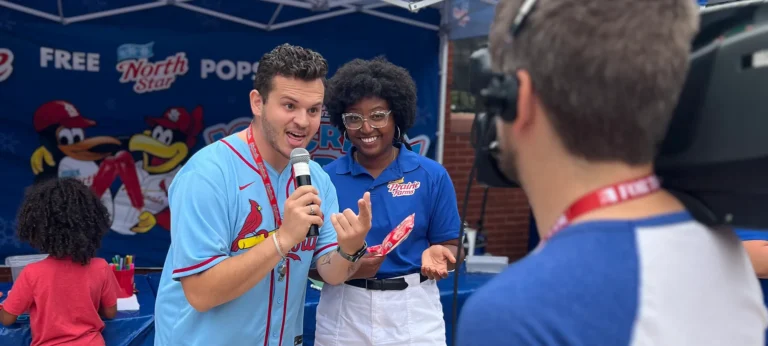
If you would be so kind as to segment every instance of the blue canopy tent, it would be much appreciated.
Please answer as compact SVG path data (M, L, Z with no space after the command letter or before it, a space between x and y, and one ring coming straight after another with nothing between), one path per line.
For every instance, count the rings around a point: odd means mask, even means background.
M170 241L167 213L167 188L178 169L197 149L247 126L251 116L247 97L260 55L285 41L314 49L327 57L331 76L340 65L355 58L371 58L382 55L411 72L419 91L418 120L406 136L418 153L442 161L447 58L447 26L441 13L448 4L437 0L407 2L400 0L273 0L251 1L202 0L78 0L0 0L0 163L4 168L0 177L5 183L0 191L0 262L9 256L35 253L15 236L15 216L25 188L44 175L78 177L98 191L113 216L112 230L104 237L100 257L133 254L138 267L161 267ZM326 120L308 149L322 165L343 154L350 146ZM116 160L112 167L122 167L105 178L101 165ZM87 150L97 147L110 158Z
M406 134L415 150L442 163L447 81L447 44L449 40L487 35L496 0L274 0L248 1L200 0L0 0L0 162L5 169L0 174L5 183L0 193L0 261L9 256L35 253L15 237L15 214L26 187L45 174L79 177L91 185L105 157L81 152L84 145L127 145L134 138L144 146L158 147L161 139L170 142L159 152L131 150L121 165L135 167L136 172L125 170L97 182L98 190L113 216L113 227L104 240L101 255L134 254L138 266L161 267L169 241L166 191L175 172L195 150L247 126L250 116L247 95L259 56L275 46L286 41L318 50L330 61L331 73L348 60L382 55L411 71L419 90L419 115L416 125ZM343 154L350 146L326 120L309 149L321 164ZM184 155L167 156L172 145L183 149ZM79 158L67 156L80 150ZM162 124L173 126L156 130Z

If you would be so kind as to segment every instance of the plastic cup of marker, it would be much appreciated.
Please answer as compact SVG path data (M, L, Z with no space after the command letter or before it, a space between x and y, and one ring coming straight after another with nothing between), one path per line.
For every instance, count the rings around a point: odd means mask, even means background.
M134 293L134 264L130 264L129 268L123 270L119 270L118 266L112 265L111 266L117 280L119 287L118 298L126 298L131 297Z

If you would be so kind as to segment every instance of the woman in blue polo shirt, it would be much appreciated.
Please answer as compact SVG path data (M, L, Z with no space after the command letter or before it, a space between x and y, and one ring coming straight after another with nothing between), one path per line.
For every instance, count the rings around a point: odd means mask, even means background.
M381 58L370 60L354 60L341 67L329 81L326 93L326 106L332 124L340 129L353 146L349 153L324 167L337 189L339 208L357 210L357 201L363 192L370 191L373 216L372 227L366 239L369 246L380 244L388 233L410 215L415 213L414 229L406 240L385 257L364 257L359 270L344 284L336 286L324 285L318 307L315 341L316 346L357 345L446 345L445 327L439 293L435 280L446 277L454 267L460 223L454 186L446 170L438 163L409 150L404 138L406 131L413 125L417 110L416 86L408 71Z

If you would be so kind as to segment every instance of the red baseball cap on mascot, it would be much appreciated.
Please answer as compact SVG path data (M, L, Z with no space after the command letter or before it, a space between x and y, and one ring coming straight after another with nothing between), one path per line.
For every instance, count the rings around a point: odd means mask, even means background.
M95 125L95 121L86 118L82 116L75 106L68 102L59 100L48 102L40 106L35 112L33 119L33 124L36 132L40 132L52 125L57 125L69 128L86 128Z
M157 118L149 117L146 118L146 122L151 126L155 126L159 125L167 129L178 131L187 136L186 145L191 148L195 145L197 135L202 131L202 106L197 106L190 115L184 107L172 107L166 110L162 117Z

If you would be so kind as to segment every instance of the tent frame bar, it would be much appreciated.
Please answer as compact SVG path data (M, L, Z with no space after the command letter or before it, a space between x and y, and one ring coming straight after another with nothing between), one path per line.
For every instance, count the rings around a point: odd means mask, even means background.
M377 8L389 5L400 7L415 13L421 9L445 0L422 0L415 2L409 2L401 0L383 0L379 3L364 5L359 4L359 0L320 0L313 3L296 0L261 0L263 1L278 4L269 22L265 24L228 14L212 10L189 3L193 0L156 0L149 3L129 6L70 17L66 17L63 10L63 0L57 0L58 14L59 16L5 0L0 0L0 6L30 15L57 22L65 25L151 9L164 6L174 6L220 19L263 30L271 31L358 12L401 23L433 31L440 31L439 26L375 10ZM278 15L284 5L325 13L320 13L301 18L275 23Z
M41 18L50 20L56 22L63 22L63 15L59 17L46 12L41 11L31 8L13 3L4 0L0 0L0 7L6 7L6 8Z

